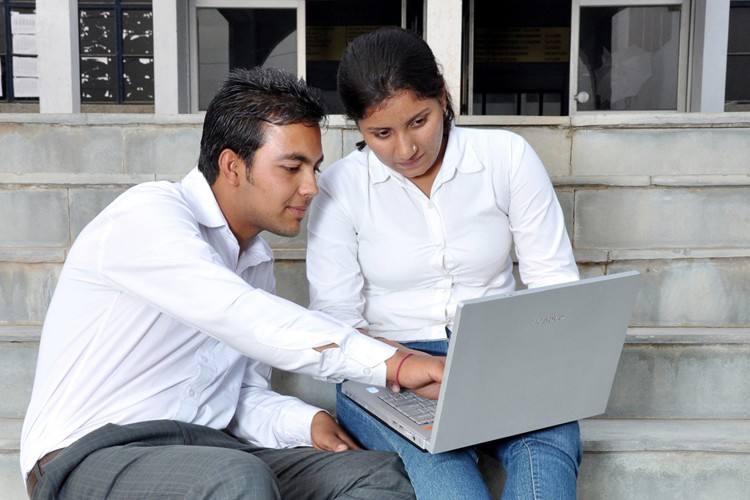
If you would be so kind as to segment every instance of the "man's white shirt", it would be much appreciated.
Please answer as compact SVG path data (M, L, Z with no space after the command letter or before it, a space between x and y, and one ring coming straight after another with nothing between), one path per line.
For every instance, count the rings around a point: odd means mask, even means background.
M206 180L196 168L179 183L153 182L133 187L111 204L80 233L67 258L43 327L33 393L24 423L21 445L21 469L25 475L45 453L69 445L84 435L108 423L123 424L158 419L172 419L223 429L267 448L310 445L310 423L318 409L270 390L270 365L332 381L348 378L384 386L385 362L396 349L357 333L352 327L274 296L273 253L259 236L242 254ZM313 350L329 343L338 343L341 349Z

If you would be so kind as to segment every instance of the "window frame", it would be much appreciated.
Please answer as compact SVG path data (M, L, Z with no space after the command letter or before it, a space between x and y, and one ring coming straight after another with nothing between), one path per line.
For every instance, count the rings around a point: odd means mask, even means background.
M25 104L30 103L39 103L39 97L18 97L15 95L14 82L13 59L15 52L12 47L12 39L13 35L12 30L11 12L13 9L32 10L36 12L36 0L0 0L3 8L5 31L2 35L5 39L6 48L6 52L1 56L4 60L5 64L4 69L0 75L0 85L5 82L5 91L0 98L0 103L4 104L19 103Z
M689 49L691 14L691 0L639 0L635 1L611 0L572 0L571 24L570 71L568 116L610 113L614 114L677 113L685 113L688 108L688 79ZM677 104L675 110L620 110L616 111L608 110L578 111L577 107L578 81L578 50L580 39L580 11L582 7L618 7L616 6L633 7L662 6L680 6L680 21L678 51L679 56L677 82Z
M189 80L190 84L189 97L190 113L205 113L199 109L199 92L198 30L197 9L202 8L226 8L249 9L296 9L297 34L296 38L297 48L297 76L304 79L306 75L306 37L305 14L305 0L189 0L188 18L189 42L190 46L189 53Z
M153 0L140 2L129 2L115 1L111 3L100 3L83 0L78 0L77 5L76 28L79 38L79 65L84 57L112 57L115 61L115 97L113 101L83 100L83 82L81 82L81 104L85 106L132 106L153 105L155 101L155 87L153 99L149 101L145 100L139 101L126 101L126 92L124 79L125 73L125 62L129 57L124 53L123 44L123 29L122 15L124 10L141 11L151 12L153 21ZM113 54L105 56L94 56L81 53L80 42L81 10L113 11L114 17L114 35L115 49ZM152 67L156 63L153 48L153 35L152 38ZM79 70L80 74L79 78L83 77L83 72ZM150 78L154 78L153 72Z

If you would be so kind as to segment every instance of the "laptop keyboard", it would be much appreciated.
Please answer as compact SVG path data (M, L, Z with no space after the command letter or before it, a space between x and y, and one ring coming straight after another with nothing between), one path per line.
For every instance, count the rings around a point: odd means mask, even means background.
M427 425L433 423L437 404L437 400L432 400L419 395L411 391L397 392L387 392L379 396L379 398L413 421L419 425Z

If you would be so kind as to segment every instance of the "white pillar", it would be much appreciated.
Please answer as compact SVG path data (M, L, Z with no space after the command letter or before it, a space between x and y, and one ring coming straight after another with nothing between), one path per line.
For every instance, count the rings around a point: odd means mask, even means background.
M693 69L690 79L691 85L689 112L723 112L725 103L726 72L730 0L697 0L694 8L693 65Z
M188 2L181 0L159 0L153 2L154 50L154 86L155 114L169 114L190 113L189 45Z
M40 113L80 113L80 94L79 34L78 27L78 10L77 0L36 0L36 18L37 36Z
M461 43L462 21L462 2L454 0L426 0L427 9L425 14L425 39L435 55L437 62L441 65L448 89L452 97L456 114L460 113L461 83Z

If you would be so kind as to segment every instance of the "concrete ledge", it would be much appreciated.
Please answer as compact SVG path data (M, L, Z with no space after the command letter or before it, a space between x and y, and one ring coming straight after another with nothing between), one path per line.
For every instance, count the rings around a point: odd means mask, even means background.
M585 451L594 452L672 451L684 452L689 451L750 454L750 420L716 420L622 419L590 418L580 422L582 439Z

